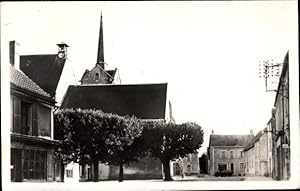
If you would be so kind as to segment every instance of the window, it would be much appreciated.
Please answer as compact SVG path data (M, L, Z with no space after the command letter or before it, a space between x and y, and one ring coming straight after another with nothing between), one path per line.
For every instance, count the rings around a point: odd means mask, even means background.
M222 158L225 158L226 156L226 151L222 151Z
M222 171L223 170L227 170L227 165L225 164L218 164L218 170Z
M233 151L230 151L230 158L233 158Z
M32 104L22 101L21 104L21 134L32 135Z
M100 78L100 77L99 73L95 73L95 79L97 82Z
M24 164L23 168L24 172L24 179L46 179L46 163L47 161L46 156L46 152L42 151L28 150L24 150Z
M39 112L38 110L39 119L38 117L39 126L39 130L38 134L42 136L46 136L50 137L51 135L51 109L47 107L40 105L38 106Z
M190 162L191 162L191 157L190 153L187 157L187 161Z
M240 171L242 171L242 173L245 169L244 163L240 163Z
M243 158L244 156L244 155L243 151L240 151L240 158Z
M68 178L72 178L73 176L73 170L66 170L66 175Z

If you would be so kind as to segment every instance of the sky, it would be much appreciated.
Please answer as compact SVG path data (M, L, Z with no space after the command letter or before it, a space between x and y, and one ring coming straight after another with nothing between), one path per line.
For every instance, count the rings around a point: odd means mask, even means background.
M106 69L118 68L122 84L159 83L168 83L168 99L172 104L173 115L177 123L190 121L197 122L204 130L204 143L199 153L205 152L210 134L213 129L215 134L249 134L251 128L256 133L264 128L271 116L271 112L275 99L275 93L266 93L264 79L259 78L259 62L264 60L271 59L278 63L282 62L286 53L293 47L294 37L291 31L295 26L297 1L219 1L207 2L193 1L185 2L176 1L172 2L23 2L11 3L7 2L1 4L1 42L2 59L8 62L8 40L15 40L20 44L18 49L20 55L37 54L53 54L57 53L56 43L64 42L68 44L68 58L57 91L57 100L59 104L69 85L77 84L86 69L91 69L96 65L101 10L103 15L104 49Z

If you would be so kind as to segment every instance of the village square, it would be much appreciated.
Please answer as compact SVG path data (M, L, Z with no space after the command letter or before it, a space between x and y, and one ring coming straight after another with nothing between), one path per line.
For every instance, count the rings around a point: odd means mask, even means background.
M248 50L223 54L217 52L231 45L225 44L217 49L219 37L214 37L215 42L210 41L204 48L205 34L213 33L214 27L223 25L212 18L209 23L197 12L195 6L181 9L172 3L165 10L170 16L161 13L163 9L147 4L149 12L142 13L143 8L138 5L127 4L123 7L110 2L91 5L90 12L81 12L80 7L87 7L82 2L75 6L65 3L64 6L57 2L56 8L51 3L43 8L38 5L23 4L24 7L7 3L3 6L4 19L5 41L1 45L6 64L1 59L1 65L7 65L9 84L9 102L7 102L9 125L6 139L9 143L9 164L4 169L11 184L6 188L13 190L31 190L33 185L44 190L65 189L81 190L88 187L92 190L98 190L98 185L108 190L121 188L125 190L156 189L170 190L175 189L222 188L234 182L239 189L247 182L256 182L257 186L271 185L278 182L284 187L291 178L291 154L290 83L290 46L286 44L279 48L273 47L274 51L261 49L255 53L254 43ZM26 19L36 18L42 25L33 30L24 23L21 31L16 31L18 21L15 25L11 12L27 8L33 11ZM113 15L114 11L129 9L146 15L152 11L154 18L124 15L124 20L116 22L116 17L122 17L121 13ZM263 7L259 2L253 3L253 8L246 9L242 16L249 25L254 23L249 15L255 15L254 10L261 11ZM188 68L187 64L194 56L209 60L224 56L224 63L211 63L199 62L189 66L198 68ZM282 32L271 34L269 41L286 37L290 25L278 20ZM221 38L228 43L239 44L238 36L225 27ZM241 7L228 2L218 14L228 17ZM49 18L54 9L58 11L70 5L70 18L64 14L55 16L48 27ZM263 22L272 22L276 23L276 19L263 17L261 29L257 28L257 36L263 31L271 31ZM74 37L58 36L69 23ZM280 5L272 2L265 4L270 14L277 11ZM238 54L248 55L251 67L242 64ZM148 44L162 51L143 51L138 46ZM221 10L215 3L198 4L203 8ZM289 18L287 13L292 4L286 3L281 16ZM193 22L213 28L193 29ZM227 56L236 65L238 72L225 61ZM193 14L192 20L180 21L185 15ZM259 42L267 47L271 46L261 36ZM43 33L35 34L42 26L46 27ZM198 36L193 30L197 31L204 44L198 43ZM137 23L128 21L125 17L135 18ZM146 24L158 26L147 33L150 28ZM38 39L44 35L45 43L34 38ZM238 17L232 17L234 22L239 23ZM27 40L20 38L18 33L22 33ZM33 23L24 18L23 22ZM182 11L182 16L174 13ZM154 20L163 14L162 19ZM236 23L235 27L243 32ZM111 30L115 27L123 30ZM155 41L161 35L165 36Z

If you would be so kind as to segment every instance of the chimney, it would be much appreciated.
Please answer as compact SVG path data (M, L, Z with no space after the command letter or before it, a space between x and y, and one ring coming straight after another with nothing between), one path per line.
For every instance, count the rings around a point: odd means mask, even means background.
M275 117L276 113L276 108L274 106L271 111L272 117Z
M253 135L253 129L250 129L250 134Z
M10 41L9 44L9 60L11 65L14 66L15 64L15 41Z
M214 130L213 131L212 129L211 134L214 134Z
M9 60L11 65L17 69L19 69L19 59L20 61L17 49L18 44L19 45L16 41L12 40L14 41L10 41L9 44Z

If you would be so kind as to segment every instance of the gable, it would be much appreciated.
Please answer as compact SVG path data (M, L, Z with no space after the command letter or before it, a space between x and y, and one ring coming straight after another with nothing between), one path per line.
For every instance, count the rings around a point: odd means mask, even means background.
M110 84L113 82L115 73L116 70L107 70L107 71L102 69L97 63L96 66L90 71L86 70L82 77L81 82L81 84Z
M55 95L56 90L65 62L65 58L62 59L58 58L56 54L50 55L26 55L20 56L20 69L30 78L44 90L52 97L56 96Z

